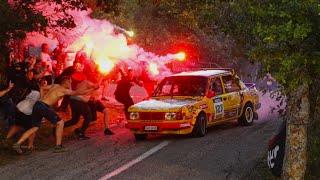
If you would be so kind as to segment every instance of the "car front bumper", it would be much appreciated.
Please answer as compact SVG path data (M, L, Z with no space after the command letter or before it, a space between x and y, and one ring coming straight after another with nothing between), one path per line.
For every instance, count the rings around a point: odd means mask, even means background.
M176 121L172 122L168 121L155 122L139 121L128 121L127 125L126 123L126 128L130 129L133 133L140 134L189 134L192 132L193 126L190 121Z

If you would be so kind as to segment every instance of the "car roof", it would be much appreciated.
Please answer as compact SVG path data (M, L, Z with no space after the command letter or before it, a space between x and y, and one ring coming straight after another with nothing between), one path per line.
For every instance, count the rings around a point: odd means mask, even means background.
M171 75L174 76L199 76L208 77L212 76L225 74L229 75L233 74L229 71L223 70L201 70L199 71L194 71L186 72L182 72L177 74Z

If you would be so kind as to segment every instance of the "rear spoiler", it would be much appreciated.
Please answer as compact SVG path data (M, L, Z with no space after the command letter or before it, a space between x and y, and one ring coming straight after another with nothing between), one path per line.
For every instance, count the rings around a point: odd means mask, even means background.
M232 73L232 75L235 75L235 70L232 68L199 68L202 70L223 70L228 71Z

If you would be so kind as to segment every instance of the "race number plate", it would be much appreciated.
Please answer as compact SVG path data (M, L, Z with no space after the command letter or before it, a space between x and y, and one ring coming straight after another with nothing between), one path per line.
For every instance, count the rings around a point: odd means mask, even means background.
M221 97L217 97L219 98L215 98L214 101L215 114L215 118L219 118L223 116L224 114L224 107L223 102Z
M156 126L145 126L144 130L145 128L145 131L157 131L158 129L158 127Z

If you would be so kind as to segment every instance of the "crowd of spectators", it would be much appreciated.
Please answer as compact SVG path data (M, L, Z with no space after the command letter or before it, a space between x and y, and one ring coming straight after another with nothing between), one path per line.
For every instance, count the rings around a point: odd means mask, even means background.
M37 132L43 120L47 120L55 126L53 133L56 138L56 144L55 151L59 152L63 150L62 139L63 128L77 125L82 115L84 119L82 126L74 131L75 135L82 140L91 138L85 135L90 123L97 120L97 112L103 113L104 135L111 135L115 134L109 128L109 112L102 102L102 100L107 100L105 96L100 97L101 92L98 90L100 86L106 83L111 76L103 76L98 70L96 63L87 57L86 53L81 51L76 52L75 58L72 65L68 67L67 62L68 55L63 44L59 44L51 53L48 44L44 43L41 47L41 51L38 56L31 56L26 50L23 56L10 55L10 59L8 67L6 70L6 81L1 83L0 92L0 109L4 114L4 118L9 128L7 135L7 139L13 138L19 131L24 130L24 132L18 141L13 145L13 149L20 154L24 152L21 148L23 143L28 139L27 151L34 149L33 143ZM117 83L117 87L114 94L117 101L123 103L126 117L129 118L128 108L134 103L129 93L131 88L135 84L142 86L148 91L148 95L151 96L154 86L154 82L149 79L145 67L140 76L141 82L135 77L133 69L128 68L127 73L123 68L117 69L122 78ZM66 111L70 104L72 118L69 120L63 120L58 116L57 111Z
M32 56L26 51L21 55L11 54L5 74L6 79L0 85L0 110L8 128L7 139L14 137L19 131L24 130L25 132L14 147L17 152L21 154L21 144L26 137L29 139L28 150L32 150L35 133L39 127L39 122L35 123L35 119L38 119L39 113L36 115L34 105L40 102L48 106L46 111L51 115L47 117L43 114L44 118L48 120L53 124L61 127L61 122L56 114L57 110L66 111L69 104L71 105L72 115L71 120L67 121L66 127L74 125L79 121L80 115L84 116L86 120L81 128L76 129L75 133L81 139L89 139L85 135L85 131L91 121L96 120L96 111L104 113L105 135L111 135L114 133L108 128L109 122L107 110L101 102L94 91L98 89L102 78L96 69L97 69L93 61L89 60L84 53L80 52L77 53L72 66L67 67L67 53L63 44L59 44L51 53L48 44L44 43L41 47L41 51L38 56ZM59 102L52 104L45 103L52 99L59 100L63 99L61 106ZM67 87L65 78L70 78L71 82L70 86L70 91L65 90ZM81 84L86 84L86 88L91 90L78 90ZM59 141L57 150L63 148ZM85 114L81 111L87 107ZM80 106L73 101L81 102ZM61 91L64 95L60 98ZM77 91L82 92L82 94L77 93ZM56 127L53 131L56 132ZM30 129L37 129L32 131Z

